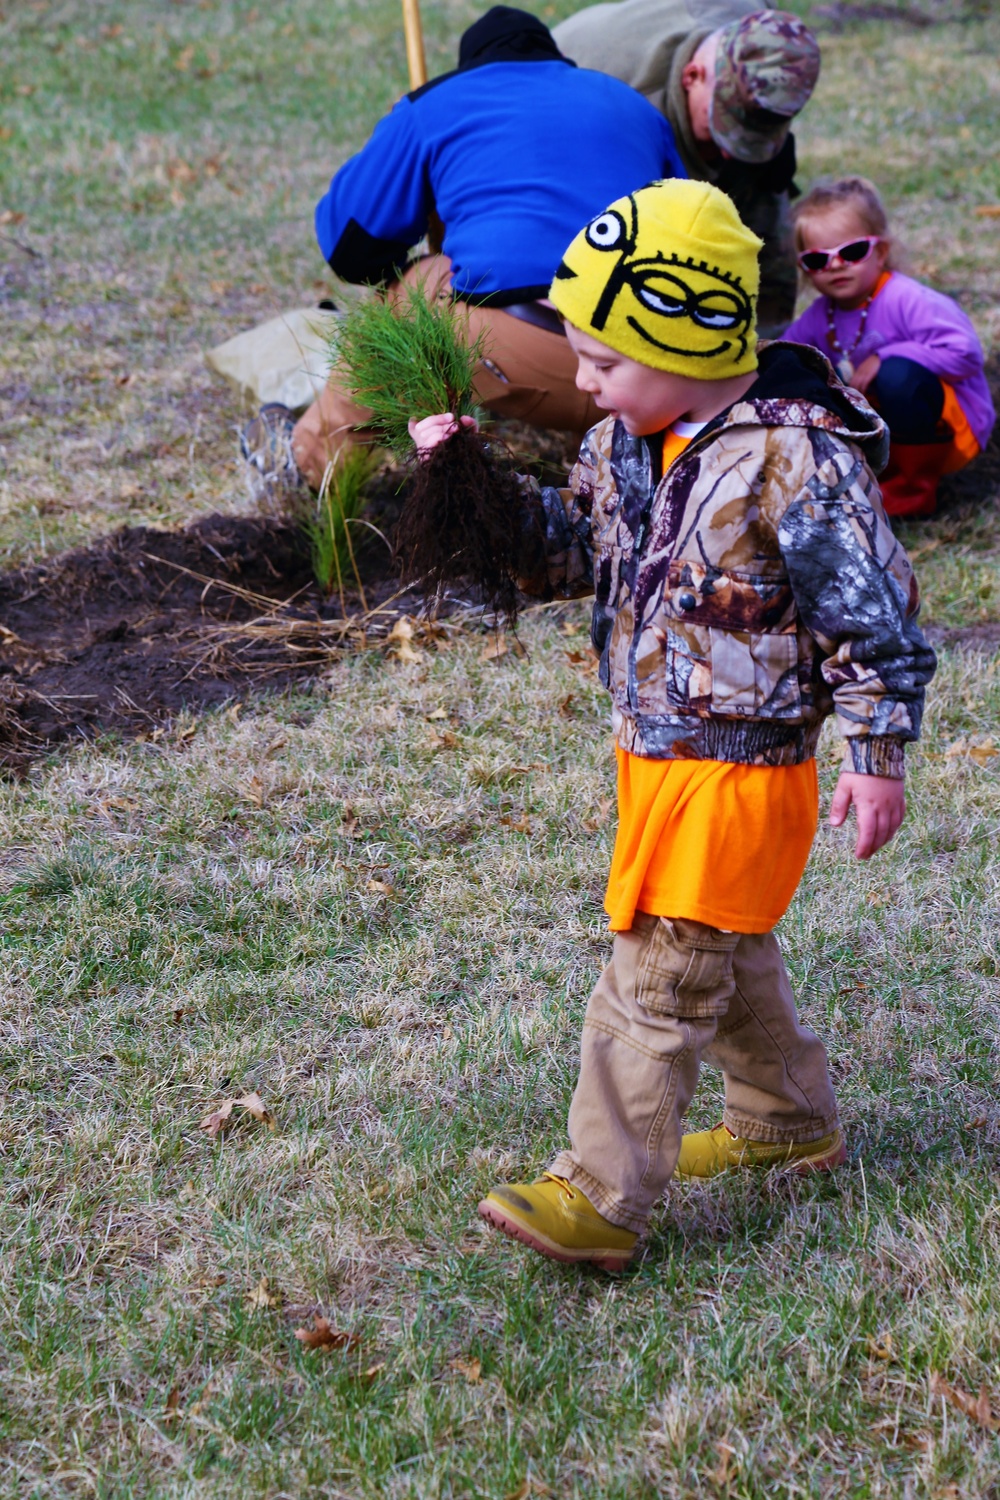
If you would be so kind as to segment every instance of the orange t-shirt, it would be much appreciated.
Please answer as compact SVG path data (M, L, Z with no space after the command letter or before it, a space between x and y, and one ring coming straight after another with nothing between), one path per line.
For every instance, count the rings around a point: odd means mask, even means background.
M770 767L695 760L660 760L637 757L617 747L619 824L605 901L612 931L630 930L636 910L655 915L688 918L731 931L758 933L769 931L783 915L804 871L818 822L818 781L814 759L799 765ZM664 473L701 428L696 424L678 423L664 437Z
M818 784L815 760L792 766L758 766L694 760L656 760L635 756L617 746L619 823L605 900L611 930L630 930L636 910L655 915L690 918L724 930L752 933L768 932L783 916L805 869L818 821Z

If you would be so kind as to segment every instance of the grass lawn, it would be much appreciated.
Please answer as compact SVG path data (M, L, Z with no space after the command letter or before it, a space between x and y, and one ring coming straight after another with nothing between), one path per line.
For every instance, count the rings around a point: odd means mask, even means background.
M1000 672L995 652L946 646L911 769L909 818L889 851L858 867L850 835L823 830L781 934L805 1016L829 1041L851 1160L832 1180L731 1180L677 1191L659 1212L643 1259L621 1278L554 1267L485 1229L474 1202L498 1178L534 1172L562 1142L584 1003L608 944L601 904L614 827L607 705L586 656L587 608L580 603L525 616L526 659L487 656L488 638L469 627L402 660L375 650L344 657L307 693L241 702L130 745L111 740L53 755L24 780L0 782L0 1494L20 1497L592 1497L884 1497L893 1500L1000 1498L1000 1121L998 1079ZM407 83L398 8L386 0L0 0L0 561L38 560L125 523L172 524L245 504L232 456L239 409L202 367L202 350L277 310L330 293L311 231L311 208L332 173ZM991 4L918 0L933 22L831 20L846 7L799 4L822 27L824 74L800 132L803 183L817 172L858 167L880 182L916 273L959 299L991 348L1000 344L995 219L975 212L1000 203L1000 18ZM954 629L1000 622L1000 493L908 530L931 622ZM474 6L424 1L431 71L445 68ZM244 1111L215 1139L198 1125L220 1101L254 1091L273 1119ZM691 1114L700 1125L719 1118L718 1079L708 1073ZM295 1339L320 1316L344 1339L326 1349ZM819 762L828 800L838 748L828 737Z

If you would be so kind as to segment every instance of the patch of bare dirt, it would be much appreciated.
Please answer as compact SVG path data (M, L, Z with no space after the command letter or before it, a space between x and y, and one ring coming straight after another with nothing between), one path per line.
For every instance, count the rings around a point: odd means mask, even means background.
M330 659L330 623L343 618L339 600L324 600L313 583L305 541L296 527L277 519L213 515L177 532L125 527L90 547L75 550L50 563L0 574L0 765L19 770L54 742L87 738L108 730L131 734L150 729L184 710L198 711L257 688L279 689L313 672ZM362 569L369 607L394 592L386 548L371 548ZM350 615L358 606L357 595L345 600Z
M935 626L932 622L924 626L924 634L933 646L957 647L965 650L989 652L1000 650L1000 622L984 622L968 626L952 627Z

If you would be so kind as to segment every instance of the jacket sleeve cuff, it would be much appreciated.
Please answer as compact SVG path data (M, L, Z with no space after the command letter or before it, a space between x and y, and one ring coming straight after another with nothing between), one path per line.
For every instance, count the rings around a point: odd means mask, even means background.
M845 742L844 769L855 773L902 780L905 774L905 742L898 737L885 735L858 735L848 737Z

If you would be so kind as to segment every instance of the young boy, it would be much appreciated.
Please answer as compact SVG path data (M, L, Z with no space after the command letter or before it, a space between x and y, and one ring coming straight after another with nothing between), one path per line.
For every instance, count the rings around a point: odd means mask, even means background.
M917 592L912 572L885 519L872 469L885 461L886 427L858 393L841 387L824 357L801 346L775 343L757 355L754 330L758 246L726 196L705 182L656 182L611 205L579 234L566 253L550 292L579 361L578 383L610 414L588 434L567 491L546 489L534 497L525 536L538 538L529 583L534 590L567 597L595 591L592 636L613 702L620 819L606 901L614 936L613 956L592 994L585 1017L580 1073L569 1116L570 1145L537 1182L494 1187L479 1208L490 1223L550 1258L623 1268L672 1176L704 1178L734 1167L830 1170L846 1157L823 1045L799 1020L773 931L804 870L819 814L814 753L823 719L834 709L847 745L829 821L839 827L853 802L858 824L856 855L866 859L892 838L904 815L904 743L918 736L924 689L936 663L916 624ZM681 1137L703 1057L722 1067L727 1097L722 1125ZM431 448L452 426L447 415L412 424L419 449Z

